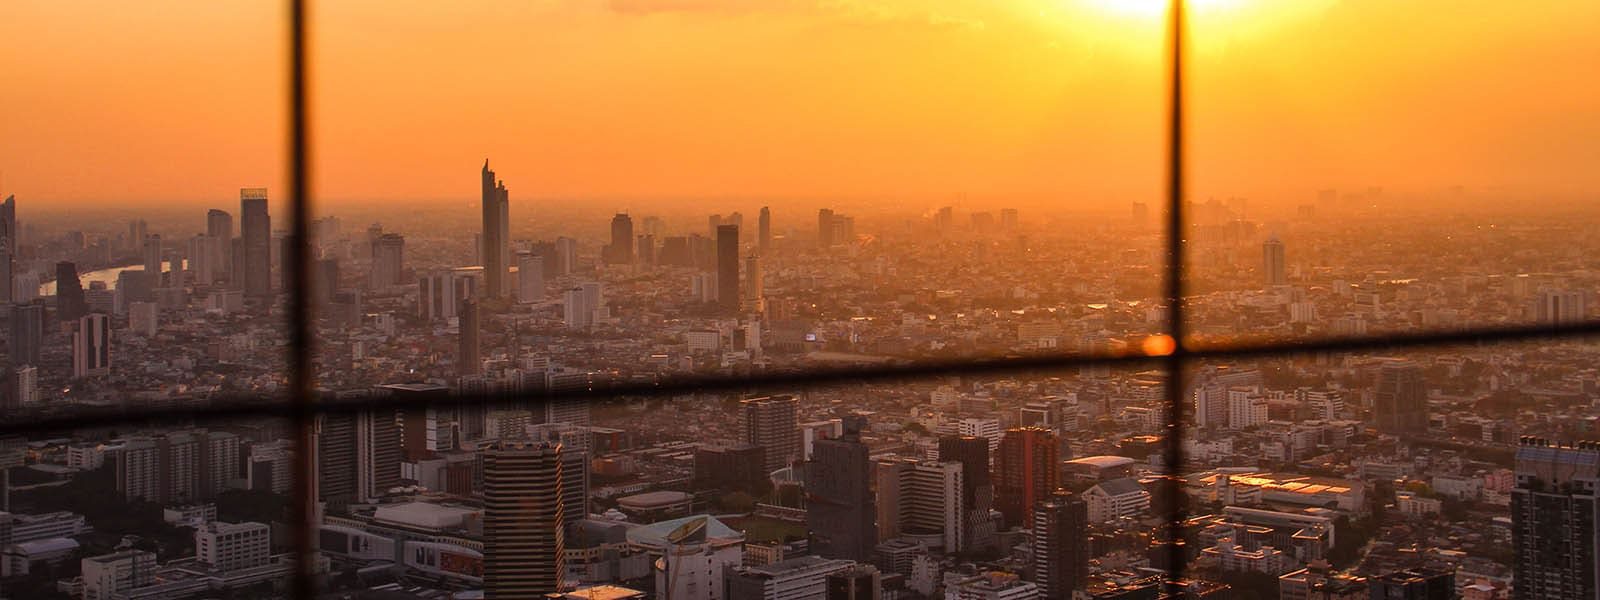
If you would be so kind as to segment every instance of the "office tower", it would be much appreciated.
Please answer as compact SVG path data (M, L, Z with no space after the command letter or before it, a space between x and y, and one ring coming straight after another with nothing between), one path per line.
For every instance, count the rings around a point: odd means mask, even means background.
M17 228L14 196L7 196L4 202L0 202L0 306L5 306L15 301L13 292L19 232Z
M718 306L726 314L738 313L740 292L739 285L739 264L738 260L739 240L739 231L736 225L722 225L717 228L716 237Z
M202 564L216 571L224 573L263 566L271 562L271 542L270 527L263 523L254 522L232 523L212 521L197 528L194 535L196 554L195 558Z
M240 264L242 272L236 271L235 275L243 280L242 288L247 296L263 297L272 295L271 266L271 224L268 209L266 188L242 188L240 192L241 207L240 212L241 248L243 259Z
M1425 431L1428 424L1428 410L1426 386L1421 366L1413 362L1404 360L1386 360L1379 370L1373 411L1377 427L1381 432L1395 434L1418 433Z
M531 440L560 446L563 469L562 492L560 496L563 506L562 513L567 523L585 519L589 515L590 465L592 435L589 427L571 422L554 421L533 425L527 430ZM573 403L587 408L587 403L579 401ZM585 413L584 424L588 420Z
M578 260L578 247L577 240L567 237L558 237L555 241L556 264L555 275L569 275L577 270Z
M372 260L372 269L369 282L371 289L382 289L403 283L404 257L405 238L401 235L392 233L379 235L371 244Z
M63 261L56 264L56 299L57 321L75 321L87 313L87 303L81 283L74 263Z
M982 438L988 441L989 449L989 455L991 459L997 455L1001 439L1004 433L998 419L969 417L956 422L958 435Z
M761 314L764 308L764 282L762 266L762 258L758 255L751 255L745 258L745 288L743 294L746 312Z
M879 600L881 596L881 574L875 566L862 564L829 574L826 581L826 593L825 600Z
M463 301L478 298L482 287L482 270L469 267L465 268L432 270L419 277L418 315L425 319L434 321L447 320L458 315Z
M585 294L582 287L574 287L565 291L563 295L563 317L565 325L570 329L586 329L592 324L592 311L586 307Z
M994 490L991 481L990 464L990 441L984 438L967 435L942 436L938 441L938 460L942 462L956 462L962 464L962 498L966 513L962 521L963 536L969 545L976 547L986 546L990 543L994 532L989 512L993 506Z
M1539 292L1536 298L1535 318L1538 323L1544 325L1563 325L1583 322L1587 318L1586 297L1584 290L1567 290L1545 289Z
M820 247L825 248L831 247L835 242L833 237L835 218L833 210L824 208L819 210L818 215L818 243Z
M332 304L339 287L340 277L339 261L335 258L317 259L313 264L311 297L313 303L324 307ZM286 273L286 277L292 276L292 273Z
M634 261L634 242L633 225L631 217L625 213L617 213L611 221L610 230L610 242L603 251L606 264L632 265Z
M12 367L39 364L42 351L44 324L44 307L38 304L18 305L9 306L9 326L7 333L9 357Z
M961 552L972 548L962 524L969 512L963 500L963 465L957 462L920 460L909 458L885 458L874 465L876 484L877 537L881 540L889 540L906 535L914 535L947 553Z
M110 336L111 332L110 319L106 314L94 313L79 318L73 341L73 376L78 378L92 376L109 375L111 360Z
M1454 569L1420 567L1397 571L1370 578L1368 596L1372 600L1452 600L1458 596ZM1517 571L1512 596L1516 600L1534 597L1563 598L1595 598L1594 579L1589 579L1587 584L1579 588L1570 588L1551 596L1524 596L1522 588L1528 586L1546 591L1555 581L1525 581ZM1580 543L1593 549L1592 535L1588 541ZM1581 589L1588 593L1577 593ZM1592 559L1593 553L1587 556Z
M1013 208L1003 208L1000 213L1000 226L1005 231L1014 231L1018 228L1019 222L1019 214L1017 209Z
M517 285L517 299L519 303L528 304L542 300L544 292L544 257L528 252L522 252L517 255L518 268Z
M1006 431L1000 443L996 469L995 499L1007 527L1022 526L1030 522L1030 513L1033 506L1048 497L1058 487L1059 447L1054 433L1044 428L1014 428Z
M475 375L480 373L482 365L480 353L480 336L481 326L478 302L469 299L462 304L460 316L458 320L459 349L457 357L458 375Z
M765 468L768 473L788 467L799 455L799 436L797 416L798 399L791 394L747 399L740 402L740 441L763 448L765 455Z
M195 283L201 285L210 285L213 281L217 273L216 263L221 260L220 249L215 239L207 235L197 235L189 240L187 250L189 263L187 268L192 274Z
M856 415L843 417L843 434L837 439L825 439L814 442L812 458L806 465L805 478L807 524L811 531L810 549L814 554L828 558L842 558L860 561L869 560L877 543L874 525L875 511L871 489L872 472L868 448L861 440L860 434L867 418Z
M772 239L771 224L771 212L769 207L761 207L758 218L758 249L759 255L765 257L770 256Z
M1274 234L1263 243L1265 285L1270 286L1284 285L1288 284L1284 245Z
M148 274L153 274L157 287L164 287L165 279L162 274L163 251L161 235L151 235L141 241L141 255L144 272Z
M361 502L378 497L401 482L401 465L403 458L403 435L398 413L395 409L375 408L353 413L318 415L315 428L318 471L318 491L320 499L341 502Z
M1088 527L1087 506L1083 499L1065 490L1057 490L1052 496L1035 506L1032 524L1032 551L1034 567L1034 583L1039 586L1042 598L1049 600L1071 600L1074 591L1084 586L1090 556L1087 531Z
M636 262L641 265L646 266L652 266L657 264L656 241L656 235L640 235L636 237L636 247L637 251Z
M725 599L730 600L823 600L826 596L828 575L855 567L855 562L847 560L834 560L813 556L802 556L762 566L750 566L728 569L724 575Z
M509 193L503 181L498 181L494 171L490 170L487 158L481 171L482 211L482 226L480 250L486 275L485 297L494 298L502 297L508 290L508 278L510 254L509 245Z
M483 517L484 563L483 576L485 599L536 599L561 590L564 571L564 517L561 499L564 480L564 464L559 444L500 441L483 451L484 512Z
M1513 600L1550 600L1572 598L1595 598L1600 595L1600 548L1596 545L1600 531L1600 443L1580 442L1575 447L1554 445L1544 439L1525 437L1520 440L1515 459L1515 488L1511 491L1512 547L1515 551Z
M210 209L207 214L207 235L215 240L217 250L220 254L214 264L213 280L222 279L231 280L233 227L232 216L228 212L218 209Z

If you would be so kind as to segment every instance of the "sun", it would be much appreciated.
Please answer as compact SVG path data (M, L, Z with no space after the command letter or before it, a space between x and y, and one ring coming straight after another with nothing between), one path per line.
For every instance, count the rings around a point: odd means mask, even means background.
M1138 17L1159 17L1165 15L1172 0L1081 0L1082 2L1102 11L1122 15ZM1190 12L1203 14L1231 10L1247 3L1248 0L1186 0L1185 4Z

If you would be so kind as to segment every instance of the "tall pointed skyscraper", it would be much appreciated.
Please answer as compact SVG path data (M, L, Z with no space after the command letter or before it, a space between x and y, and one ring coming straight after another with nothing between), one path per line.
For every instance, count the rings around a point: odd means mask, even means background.
M507 293L510 256L509 245L509 194L503 181L497 180L486 159L481 174L482 200L482 254L486 277L486 297L502 297Z
M758 222L758 246L759 254L763 257L769 256L772 237L771 230L771 213L769 207L762 207L759 213Z
M240 190L241 206L241 249L245 258L241 264L243 272L234 274L242 279L245 295L257 297L270 296L272 292L271 267L271 227L267 204L267 188L245 188Z

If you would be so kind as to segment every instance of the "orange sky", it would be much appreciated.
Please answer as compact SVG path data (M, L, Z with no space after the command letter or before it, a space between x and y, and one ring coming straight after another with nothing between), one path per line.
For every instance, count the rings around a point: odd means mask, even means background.
M471 199L476 193L476 168L489 156L516 198L689 196L886 197L932 206L965 192L969 206L1000 198L1116 206L1158 196L1162 136L1161 24L1143 0L342 0L313 2L315 188L322 199ZM1320 187L1382 185L1398 190L1460 185L1593 193L1600 178L1600 86L1590 82L1600 59L1600 1L1570 0L1512 3L1496 0L1210 0L1196 17L1192 107L1193 193L1302 201ZM283 188L283 9L269 2L5 0L0 6L7 33L0 60L0 190L27 202L162 201L232 205L240 186Z

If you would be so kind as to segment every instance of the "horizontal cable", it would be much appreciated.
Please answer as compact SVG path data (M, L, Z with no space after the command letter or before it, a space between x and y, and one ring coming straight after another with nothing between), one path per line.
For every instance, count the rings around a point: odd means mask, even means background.
M377 407L400 409L465 405L512 406L528 400L608 398L618 396L667 396L697 393L766 391L781 392L784 387L814 387L959 375L993 375L1034 371L1048 371L1100 365L1129 369L1163 367L1166 355L1104 354L1011 357L859 367L835 367L734 376L702 376L670 377L654 382L597 383L592 389L559 392L537 391L514 394L456 394L433 398L368 397L339 400L320 399L313 409L319 413L349 413ZM1466 344L1569 339L1600 335L1600 320L1567 325L1503 327L1457 331L1394 334L1377 337L1360 337L1229 345L1203 345L1184 348L1185 361L1249 359L1312 353L1371 351ZM246 417L286 417L287 398L264 396L237 396L207 400L200 406L86 408L53 414L31 415L23 413L0 414L0 435L81 427L130 425L133 421L178 422Z

